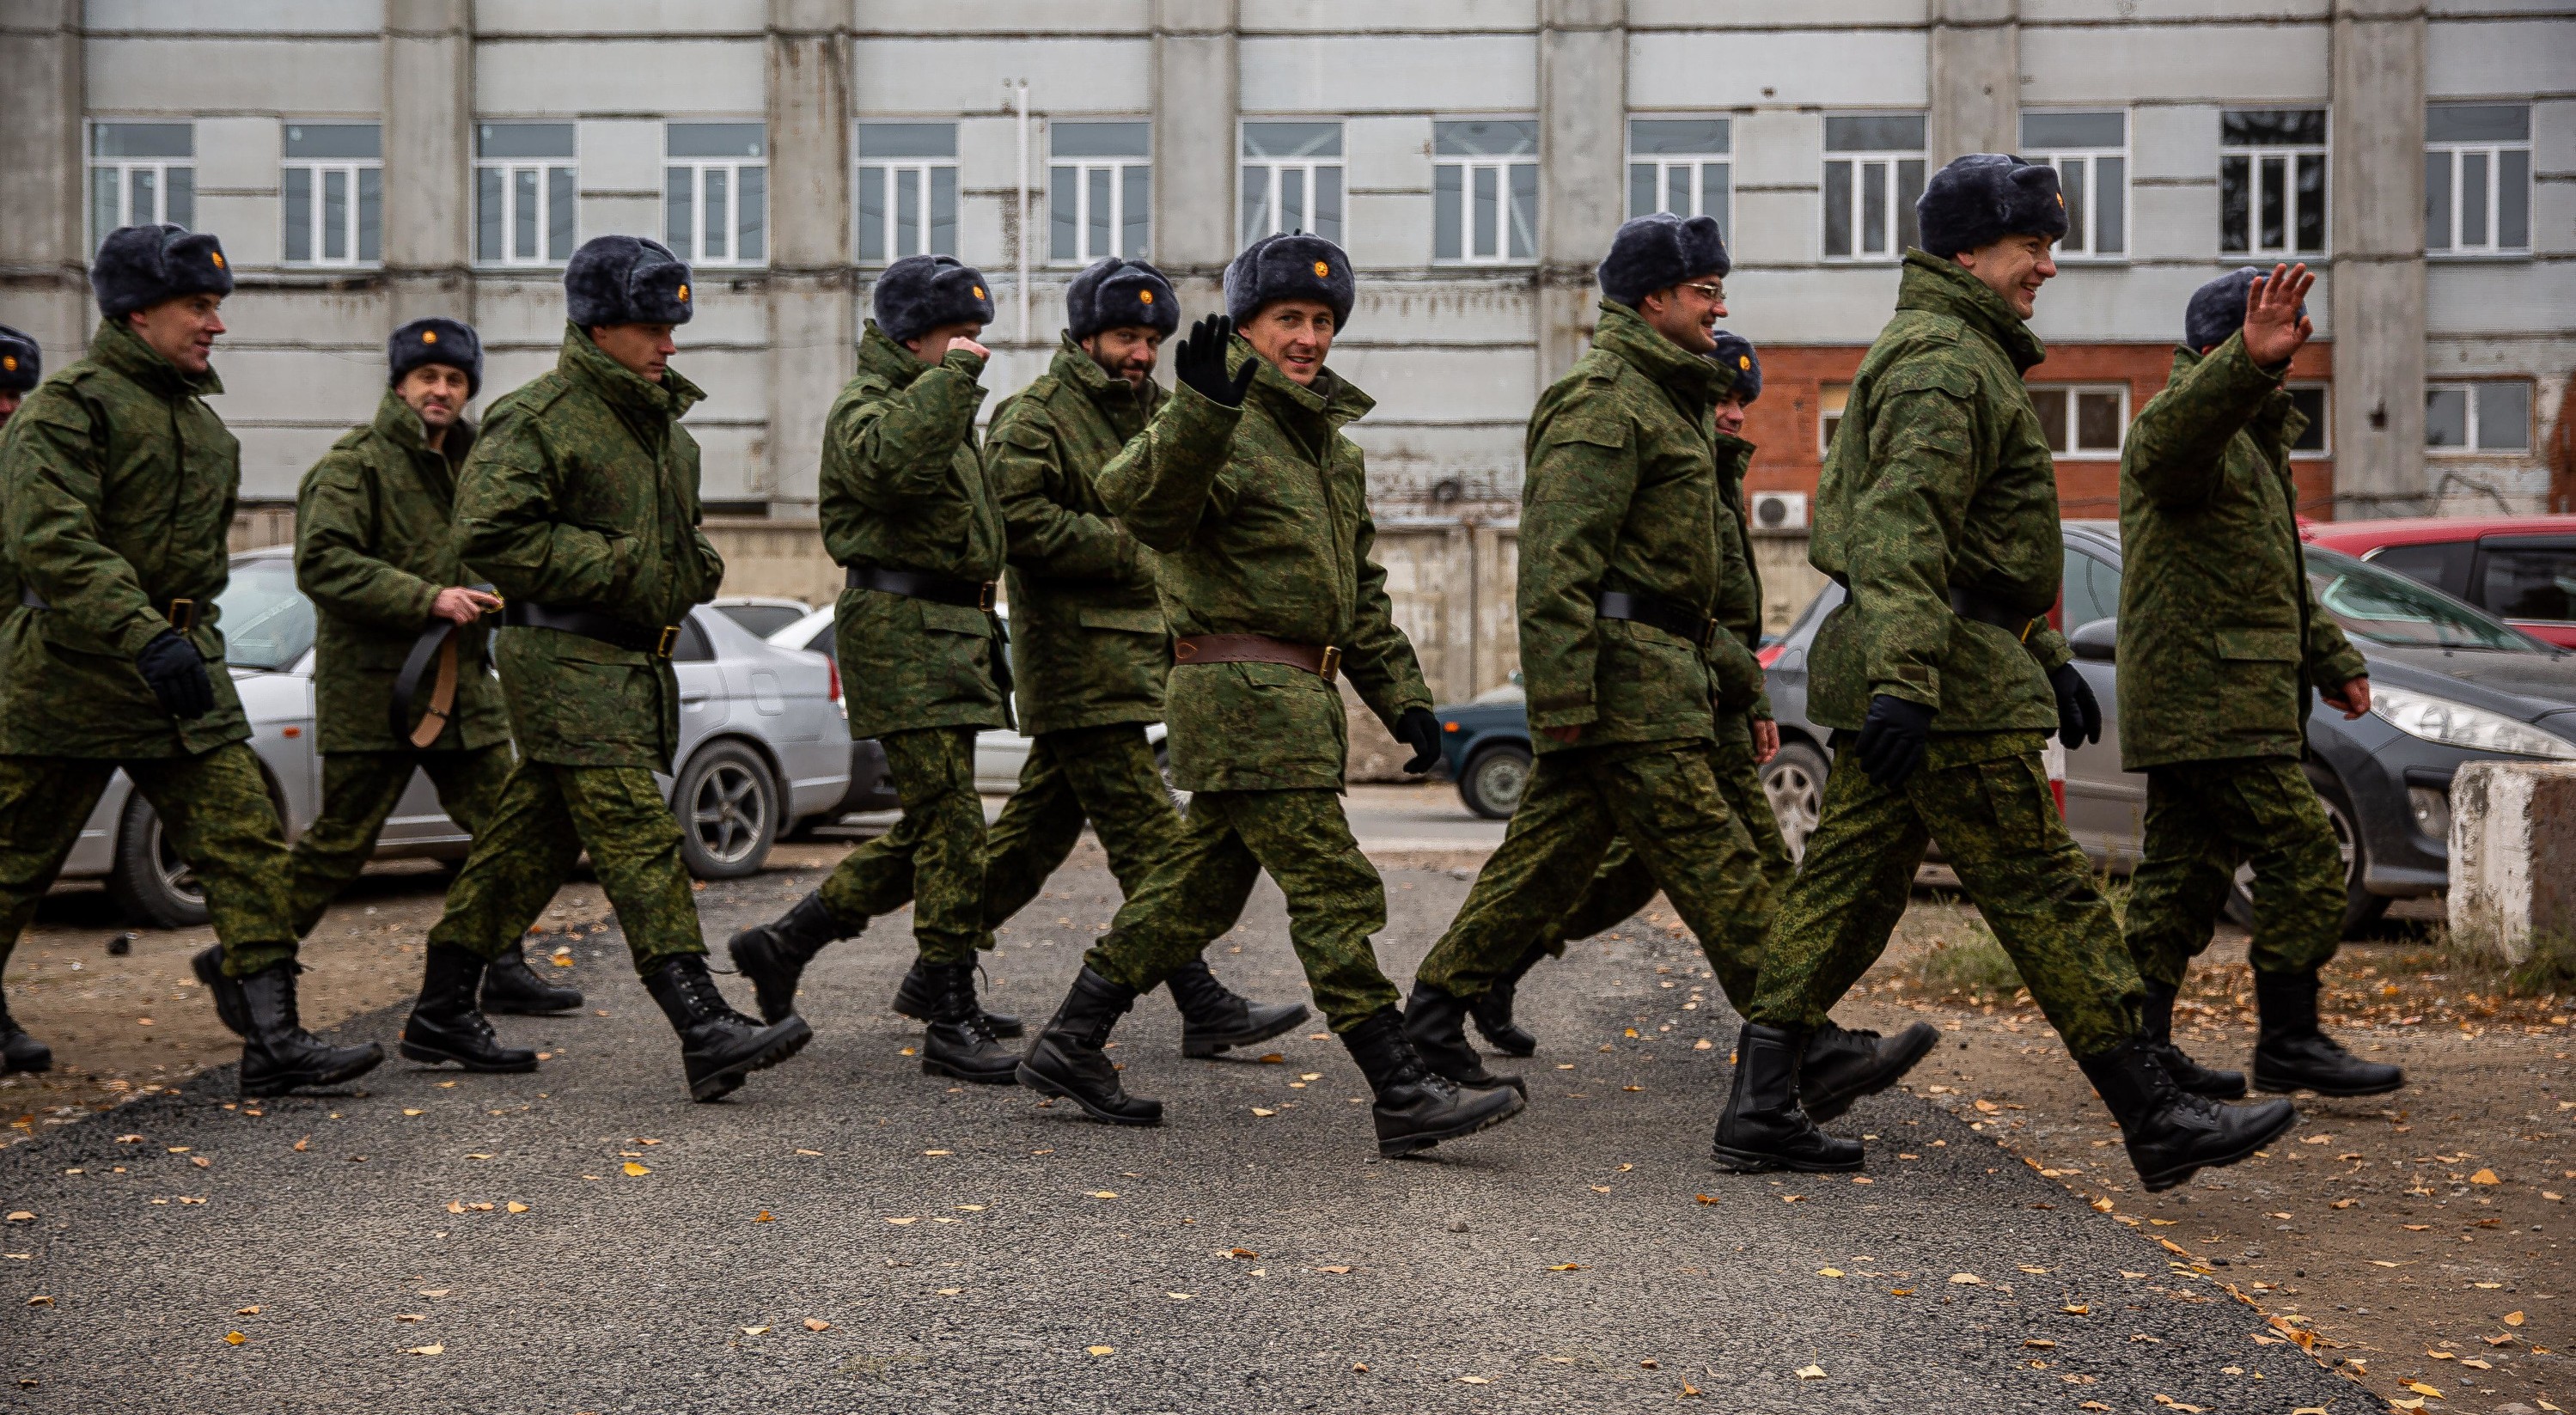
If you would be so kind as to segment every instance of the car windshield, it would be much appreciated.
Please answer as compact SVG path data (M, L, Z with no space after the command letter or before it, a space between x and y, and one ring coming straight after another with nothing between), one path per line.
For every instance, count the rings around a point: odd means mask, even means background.
M765 638L801 620L812 611L801 605L753 603L720 604L711 606L757 637Z
M218 597L219 626L225 638L227 662L233 667L269 671L289 670L313 645L316 634L315 610L296 585L293 562L285 557L262 557L234 561L227 586Z
M2384 646L2476 649L2509 652L2550 652L2550 647L2466 604L2403 575L2333 551L2311 546L2306 549L2306 567L2320 605L2349 635Z

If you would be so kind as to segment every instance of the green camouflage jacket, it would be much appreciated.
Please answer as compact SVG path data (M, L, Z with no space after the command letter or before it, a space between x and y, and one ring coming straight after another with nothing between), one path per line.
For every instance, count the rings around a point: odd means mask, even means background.
M486 578L505 598L598 611L646 628L678 624L691 608L714 597L724 564L701 530L699 447L679 420L705 394L675 371L650 384L600 352L583 330L568 324L557 367L495 402L458 479L455 546L468 572ZM639 766L670 771L678 734L678 685L668 659L551 629L504 628L496 634L498 666L519 753L530 760L572 766Z
M223 390L214 372L187 377L116 319L100 323L86 356L50 378L27 398L0 439L0 681L0 754L84 758L161 758L198 754L252 735L229 674L215 600L229 581L228 541L239 489L238 442L203 400ZM192 721L177 722L163 709L134 666L136 654L170 625L164 609L180 597L194 601L198 618L189 638L207 660L215 707ZM51 608L24 608L23 591L31 591Z
M1712 409L1732 383L1732 371L1673 344L1627 307L1605 300L1591 349L1541 397L1528 425L1517 595L1522 668L1536 750L1713 738L1715 709L1742 713L1761 697L1761 672L1748 647L1730 633L1706 647L1644 622L1598 617L1594 600L1605 589L1645 594L1711 615L1744 560L1740 525L1718 471ZM1544 729L1582 726L1577 743L1558 743Z
M2208 759L2302 755L2311 688L2337 688L2367 669L2335 621L2320 611L2303 566L2289 449L2306 424L2273 372L2252 364L2239 333L2206 357L2178 348L2168 386L2143 408L2126 435L2121 474L2122 578L2118 642L2119 739L2124 770Z
M1723 563L1719 591L1711 614L1744 645L1748 655L1758 652L1762 635L1763 586L1753 556L1743 485L1757 446L1737 436L1720 432L1713 439L1720 497L1728 514L1719 517L1717 529ZM1755 664L1755 696L1745 711L1747 718L1772 720L1773 711L1766 692L1762 691L1758 658Z
M859 347L856 372L828 411L819 483L820 515L827 552L843 566L874 566L986 583L1001 578L1006 542L1002 513L976 445L974 417L987 392L977 381L986 361L964 350L951 350L937 366L923 364L869 321ZM1008 664L1000 659L996 616L982 609L878 591L844 588L836 603L836 641L851 734L861 740L893 731L955 726L1008 726Z
M1172 648L1155 587L1153 555L1110 516L1095 486L1098 473L1158 410L1166 396L1150 379L1141 392L1104 370L1067 335L1046 374L996 408L985 442L986 466L1008 528L1013 691L1021 730L1033 734L1087 726L1160 721Z
M381 400L373 423L345 434L303 479L297 503L297 584L316 606L318 625L315 683L318 747L323 752L411 750L410 742L389 726L395 680L419 634L432 624L430 609L440 590L469 582L451 538L456 472L474 443L474 429L460 422L449 429L442 450L430 450L421 418L390 389ZM509 740L507 709L485 652L486 634L469 630L459 638L459 679L453 713L433 749L477 749Z
M1810 715L1826 728L1857 730L1874 695L1888 694L1932 707L1934 734L2055 729L2059 718L2046 673L2070 658L2062 635L2042 622L2025 636L1953 612L1949 590L1968 588L2034 618L2048 614L2057 599L2064 566L2054 462L2021 375L2046 357L2041 340L1990 290L1956 263L1911 250L1905 257L1896 313L1862 360L1820 479L1809 561L1852 593L1819 627L1811 657Z
M1394 622L1383 569L1370 559L1374 539L1362 452L1340 429L1373 407L1373 400L1327 367L1308 388L1262 360L1242 409L1229 409L1184 386L1097 478L1102 501L1138 539L1157 552L1157 584L1165 616L1176 634L1249 633L1341 649L1340 671L1390 730L1406 708L1432 706L1409 641ZM1167 707L1175 782L1185 790L1340 789L1345 774L1348 728L1340 692L1318 675L1288 665L1228 663L1185 665L1171 674ZM1258 357L1239 336L1228 349L1229 372Z

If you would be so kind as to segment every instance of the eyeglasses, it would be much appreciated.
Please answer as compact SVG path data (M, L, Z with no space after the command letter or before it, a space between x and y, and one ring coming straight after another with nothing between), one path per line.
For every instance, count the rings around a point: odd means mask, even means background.
M1696 291L1711 302L1723 304L1725 297L1725 290L1722 282L1684 284L1680 287Z

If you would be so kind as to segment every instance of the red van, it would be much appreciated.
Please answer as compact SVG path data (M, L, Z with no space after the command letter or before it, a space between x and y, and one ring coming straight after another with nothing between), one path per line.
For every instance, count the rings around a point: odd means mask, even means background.
M2478 607L2547 642L2576 649L2576 515L2535 515L2524 517L2420 518L2302 523L2302 535L2312 543L2347 553L2433 586Z

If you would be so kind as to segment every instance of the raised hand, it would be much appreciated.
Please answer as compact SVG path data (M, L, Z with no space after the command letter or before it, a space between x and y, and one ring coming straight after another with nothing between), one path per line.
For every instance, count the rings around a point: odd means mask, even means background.
M1176 349L1173 360L1176 379L1207 398L1226 407L1240 407L1250 385L1258 373L1258 363L1248 359L1238 375L1229 376L1226 370L1227 353L1235 326L1228 316L1214 315L1200 319Z
M2271 368L2289 360L2313 334L2313 324L2304 311L2304 301L2316 278L2303 263L2293 266L2277 265L2269 276L2258 276L2249 287L2242 336L2248 355L2258 367Z

